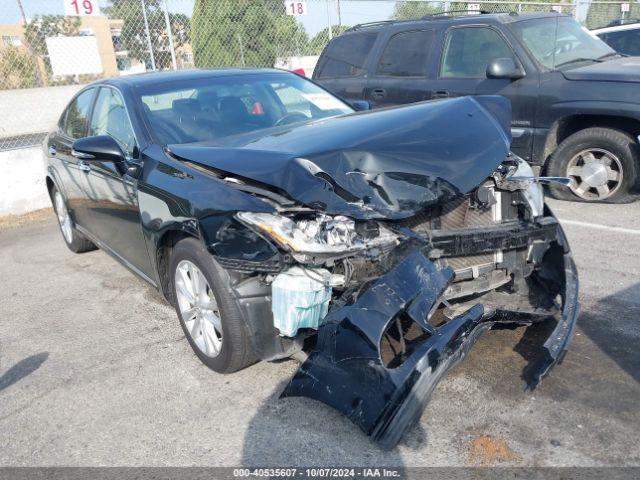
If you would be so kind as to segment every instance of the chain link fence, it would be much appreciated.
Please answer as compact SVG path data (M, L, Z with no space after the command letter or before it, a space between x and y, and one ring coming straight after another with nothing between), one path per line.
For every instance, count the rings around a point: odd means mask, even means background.
M355 24L393 19L408 19L450 11L465 14L479 11L494 12L527 12L555 10L573 15L588 28L602 27L616 21L640 18L640 4L607 1L531 2L490 1L454 2L375 0L307 0L303 2L276 0L0 0L3 6L0 10L0 111L4 113L0 131L0 150L19 148L40 143L45 131L50 129L70 95L69 89L59 90L54 87L83 85L95 79L150 71L192 68L247 67L277 67L302 70L310 76L317 58L329 40Z

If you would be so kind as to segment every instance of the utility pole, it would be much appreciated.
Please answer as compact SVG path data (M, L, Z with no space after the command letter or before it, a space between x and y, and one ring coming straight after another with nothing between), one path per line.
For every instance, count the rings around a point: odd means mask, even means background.
M141 6L142 8L143 18L147 40L148 47L150 56L151 67L154 72L156 68L154 56L152 44L150 36L149 27L146 12L146 8L144 0L140 0Z
M338 20L338 25L340 26L342 25L341 18L341 9L340 0L337 0L337 4Z
M167 4L166 0L163 1L164 7L164 13L166 26L169 42L169 46L171 54L173 70L177 70L177 65L174 45L172 32L171 30L170 19L168 11Z
M329 0L325 0L326 7L327 13L328 26L329 40L330 40L333 38L331 22L330 9L329 4Z
M241 32L237 32L237 37L240 49L241 61L243 67L245 67L244 48L243 49L242 37L240 33Z
M17 0L17 3L24 23L26 24L26 17L25 13L21 0Z

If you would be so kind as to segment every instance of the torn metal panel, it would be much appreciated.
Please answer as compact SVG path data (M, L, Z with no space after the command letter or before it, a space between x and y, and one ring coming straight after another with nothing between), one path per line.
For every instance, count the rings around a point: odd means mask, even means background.
M284 391L282 396L307 396L327 403L340 411L384 447L393 447L404 433L420 416L435 383L442 373L487 327L482 326L483 308L479 305L452 320L437 330L426 322L429 313L453 278L453 271L448 268L440 270L417 249L350 303L330 313L319 330L317 346ZM415 348L402 364L395 368L387 368L382 361L380 347L383 335L389 324L403 311L428 334L429 338Z
M555 365L562 362L567 352L574 333L575 327L580 311L580 305L578 300L579 282L575 263L570 252L563 254L564 265L563 266L564 280L560 295L562 296L563 306L561 314L557 324L549 337L544 344L545 354L537 366L528 385L529 390L533 390Z
M533 308L529 311L514 309L513 305L500 305L499 301L486 311L482 304L482 297L468 304L465 311L436 328L429 323L429 318L443 299L444 293L453 280L453 271L449 268L440 269L421 252L427 248L415 250L362 292L347 299L344 305L331 311L320 328L316 347L283 392L282 396L306 396L323 402L342 412L383 448L392 448L420 417L436 384L450 367L463 357L479 337L497 322L531 323L536 316L539 322L549 318L551 311ZM528 386L533 389L556 362L561 361L570 341L579 309L577 298L577 275L570 253L563 253L562 233L558 233L559 242L554 243L540 266L551 285L548 292L552 297L558 293L562 298L561 313L557 326L542 348L544 354ZM421 328L425 335L407 354L401 364L392 366L383 362L381 346L383 336L392 323L401 316L407 316ZM523 290L520 295L528 298L533 291Z
M511 137L505 120L510 114L509 101L501 97L462 97L445 101L429 102L398 108L351 114L310 123L270 128L246 134L222 138L215 142L184 145L171 145L167 148L176 158L206 166L222 178L232 177L237 181L271 187L275 192L327 213L344 215L358 219L373 218L403 219L446 199L469 192L490 175L507 156Z

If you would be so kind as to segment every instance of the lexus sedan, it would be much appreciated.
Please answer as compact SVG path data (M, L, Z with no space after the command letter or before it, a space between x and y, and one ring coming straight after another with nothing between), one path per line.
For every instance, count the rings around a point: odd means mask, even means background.
M437 382L492 325L551 322L553 332L539 348L539 355L528 379L531 389L567 351L578 312L578 280L568 243L557 220L544 202L541 183L567 180L534 177L528 164L510 152L510 105L503 97L460 97L368 112L361 102L351 106L310 81L290 72L267 69L157 73L103 80L85 87L72 99L43 145L48 158L46 180L64 241L74 253L100 248L161 292L176 311L186 337L198 358L215 372L231 373L260 360L272 360L300 354L306 359L282 395L310 397L335 407L384 448L392 448L419 418Z

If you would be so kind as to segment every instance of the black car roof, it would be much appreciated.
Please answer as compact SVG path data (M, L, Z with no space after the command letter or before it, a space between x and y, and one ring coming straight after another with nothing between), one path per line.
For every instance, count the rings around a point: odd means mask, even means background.
M365 30L368 31L375 31L384 30L393 26L400 26L403 28L419 28L435 24L433 23L452 25L475 24L493 24L500 23L507 24L525 20L564 17L571 17L567 14L563 14L551 11L552 12L533 12L521 13L513 12L472 14L458 15L435 14L426 16L420 19L402 20L393 20L367 23L355 25L343 34L349 34Z
M150 72L125 76L102 79L92 83L92 85L106 84L121 87L129 87L156 84L175 81L206 78L217 78L230 76L264 74L272 74L276 73L296 75L292 73L284 70L267 68L224 68L222 69L197 69L170 71Z

